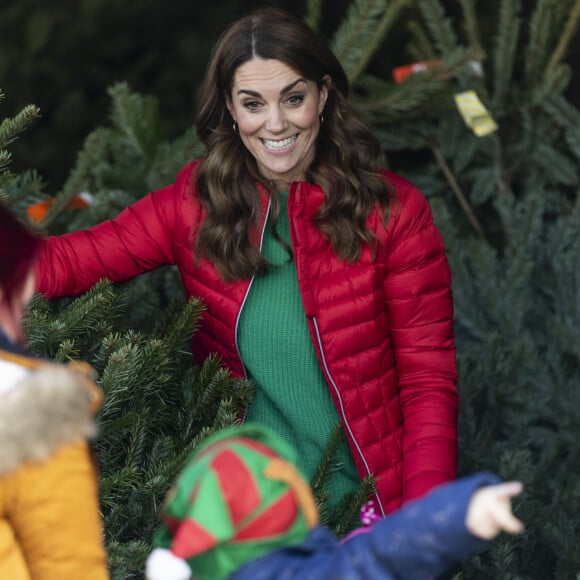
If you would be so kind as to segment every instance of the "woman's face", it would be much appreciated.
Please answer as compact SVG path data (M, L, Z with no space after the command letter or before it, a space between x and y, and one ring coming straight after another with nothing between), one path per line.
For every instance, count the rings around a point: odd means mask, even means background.
M237 124L240 137L246 147L256 160L259 171L265 179L275 181L280 188L287 188L292 181L302 180L315 155L315 143L320 127L319 116L323 111L329 91L324 83L320 90L314 82L306 79L282 62L255 58L241 65L235 73L233 89L227 99L227 105L232 117Z

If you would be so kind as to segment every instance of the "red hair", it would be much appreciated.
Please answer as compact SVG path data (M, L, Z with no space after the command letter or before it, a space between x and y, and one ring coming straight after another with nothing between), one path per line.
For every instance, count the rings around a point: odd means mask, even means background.
M43 242L42 238L27 227L0 201L0 286L4 294L5 303L11 304L15 296L22 289L28 275L33 268Z

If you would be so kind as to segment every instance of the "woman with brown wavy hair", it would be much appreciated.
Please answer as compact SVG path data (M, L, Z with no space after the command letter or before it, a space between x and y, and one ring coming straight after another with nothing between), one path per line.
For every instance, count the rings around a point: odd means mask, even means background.
M335 425L340 421L346 436L326 498L331 506L358 487L361 477L374 476L376 509L383 515L456 475L458 405L450 273L441 236L434 226L428 201L408 180L382 169L380 144L348 101L349 85L344 70L328 47L299 18L272 8L259 10L232 23L219 38L209 61L196 120L198 134L206 148L201 158L185 165L171 185L150 193L114 219L87 230L48 239L38 270L38 287L48 298L83 293L103 277L118 283L160 266L177 264L188 296L202 297L206 307L193 341L194 360L201 363L209 353L217 353L234 376L251 378L257 394L243 417L273 429L296 449L300 469L312 478Z

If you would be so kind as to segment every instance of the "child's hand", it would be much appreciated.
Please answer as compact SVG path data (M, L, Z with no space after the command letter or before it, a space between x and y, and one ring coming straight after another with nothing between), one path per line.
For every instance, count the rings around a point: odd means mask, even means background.
M485 540L491 540L502 531L512 534L520 534L524 529L524 525L512 512L511 499L521 493L523 486L522 482L512 481L483 487L477 490L473 495L468 506L465 522L467 529L474 535Z

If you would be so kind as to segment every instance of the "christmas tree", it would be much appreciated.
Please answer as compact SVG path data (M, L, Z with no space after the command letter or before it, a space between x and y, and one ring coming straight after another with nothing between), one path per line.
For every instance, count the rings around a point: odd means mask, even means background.
M380 136L391 166L417 184L428 196L445 239L452 270L459 372L460 414L460 474L489 468L507 479L520 478L527 488L515 509L529 526L522 537L497 540L481 555L465 563L459 578L576 578L580 571L579 546L580 450L578 296L580 157L580 112L566 98L572 72L564 59L580 18L580 1L539 1L525 7L515 0L498 1L485 30L479 27L475 1L461 0L452 18L437 0L419 0L406 24L409 31L409 55L419 70L397 84L360 73L365 69L352 56L351 77L359 88L359 104ZM337 50L345 54L353 52L337 35ZM351 17L345 30L358 28ZM465 102L474 116L466 115Z
M32 352L60 361L80 359L90 362L97 372L105 401L98 415L99 435L95 443L100 470L101 502L111 577L121 579L141 577L160 505L192 449L208 434L238 422L243 409L252 398L252 386L245 380L234 380L216 357L209 357L200 369L192 364L190 342L203 306L196 298L185 303L175 272L169 268L114 288L106 279L78 298L48 302L36 295L25 321L26 339ZM155 100L129 94L126 85L112 88L114 128L97 130L89 136L63 192L54 198L44 193L42 181L33 174L13 175L7 170L10 156L5 148L38 112L31 105L13 119L5 119L0 128L2 198L26 221L38 221L55 232L88 226L119 211L139 194L166 179L171 163L178 163L191 140L187 134L174 144L156 142Z
M525 5L517 0L501 0L487 4L484 18L474 0L443 3L438 0L353 0L336 30L330 31L331 44L353 83L353 98L383 143L387 166L412 180L428 196L445 240L453 274L460 395L460 474L486 469L525 482L525 491L514 507L528 527L523 536L496 539L483 553L462 564L457 579L576 578L580 573L580 471L580 400L580 322L579 273L580 113L567 96L573 74L566 57L580 17L580 0L539 0ZM232 379L217 359L210 358L200 369L192 366L189 342L204 304L196 300L185 304L175 272L168 268L115 288L104 280L84 296L48 304L37 296L27 319L27 336L34 351L60 360L83 358L96 367L106 396L96 445L102 469L102 503L113 578L140 578L160 500L188 454L205 434L236 421L252 395L252 384ZM0 186L4 198L27 220L30 205L42 209L40 227L54 234L86 227L112 216L149 191L172 181L178 169L201 151L192 128L170 142L161 135L157 98L134 93L125 83L110 87L111 119L90 133L62 190L49 193L36 173L9 174L6 147L35 116L34 106L0 125ZM355 500L341 515L326 514L324 519L340 533L351 523ZM323 3L306 2L306 18L314 28L325 23ZM321 498L332 462L331 447L314 484ZM377 75L377 59L394 69ZM403 36L407 51L390 42Z

